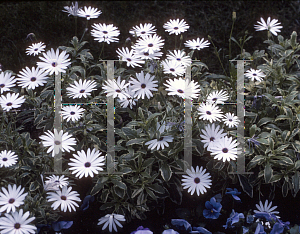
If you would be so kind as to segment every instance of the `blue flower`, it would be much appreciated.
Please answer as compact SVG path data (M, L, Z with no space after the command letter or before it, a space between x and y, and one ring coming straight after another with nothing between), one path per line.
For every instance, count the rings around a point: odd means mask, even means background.
M190 225L186 220L182 219L172 219L171 221L172 225L174 225L178 230L191 231L192 231L191 223Z
M198 231L198 233L203 234L213 234L211 232L206 229L202 227L193 227L194 232L195 231Z
M229 226L229 228L233 228L234 226L231 225L240 221L238 220L241 218L245 218L243 214L244 213L238 213L233 210L232 209L232 213L231 213L229 218L227 220L226 225L223 225L223 226L226 230Z
M219 217L221 209L222 209L222 205L219 203L217 203L215 198L213 197L209 200L211 201L206 201L205 206L208 209L204 209L203 212L203 216L208 219L217 219Z
M241 200L237 195L240 195L241 193L242 192L238 192L238 191L235 187L234 190L230 188L226 188L228 191L224 194L231 194L234 199L238 201L242 201Z
M57 231L61 231L63 229L67 229L71 227L73 223L73 221L61 221L57 222L52 222L52 226L53 230L57 232Z
M164 230L162 234L180 234L178 232L172 229L166 229L168 230Z
M131 232L130 234L153 234L153 232L148 228L144 228L143 226L139 226L136 231Z
M247 223L250 224L254 222L254 216L252 215L247 215L246 220Z
M275 214L264 212L258 212L253 215L257 218L265 218L267 221L272 222L276 222L277 218Z
M243 230L243 234L245 234L249 232L249 228L242 226Z
M84 198L83 203L80 208L80 209L84 211L89 208L89 203L94 201L94 196L88 195Z
M262 224L260 223L259 222L257 226L254 234L266 234L266 231L265 233L264 228Z

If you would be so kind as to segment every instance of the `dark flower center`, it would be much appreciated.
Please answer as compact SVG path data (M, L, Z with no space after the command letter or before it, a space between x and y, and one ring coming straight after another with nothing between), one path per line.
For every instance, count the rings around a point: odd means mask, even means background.
M70 114L73 115L76 113L73 111L71 111Z
M12 103L10 102L5 105L9 106L12 106Z
M90 18L90 15L86 15L87 18Z
M5 84L0 84L0 88L6 87L5 86Z
M222 151L224 153L228 153L228 149L227 148L223 148Z
M229 119L230 122L232 122L232 119Z
M14 198L10 198L8 202L11 204L15 202L15 199Z
M9 159L5 158L2 158L3 161L7 161Z
M58 66L57 65L56 61L55 63L54 61L51 65L54 67Z
M14 228L16 229L18 229L22 226L18 223L15 223Z
M31 77L30 81L34 82L34 80L35 82L37 78L35 77Z
M88 168L89 167L91 166L91 163L89 162L87 162L83 165Z
M129 62L132 61L130 58L127 58L127 59Z
M147 52L144 53L145 56L149 56L149 53Z
M67 197L63 195L64 196L61 196L62 201L63 200L67 200Z
M34 51L38 51L38 48L35 48Z
M55 142L54 140L55 145L60 145L62 143L60 141L56 140Z
M211 213L214 213L213 209L211 209Z
M153 44L151 43L147 45L149 46L147 47L153 47Z
M143 31L142 30L141 34L145 34L147 32Z
M181 58L176 58L177 61L181 61Z
M108 34L108 32L107 31L103 31L104 34Z
M206 111L207 116L208 115L209 115L213 114L209 111Z
M82 89L78 92L83 93L85 92L85 89Z
M121 90L119 89L114 90L118 93L121 93Z
M162 141L164 137L160 137L158 141Z
M180 93L184 93L184 91L180 89L178 89L177 92Z
M211 142L215 140L214 136L213 138L212 136L210 139Z
M146 88L146 85L145 84L141 84L141 88Z
M200 183L200 180L197 176L194 180L194 181L196 184Z
M201 46L197 45L196 45L197 48Z
M180 29L178 27L174 27L175 31L176 30Z
M170 71L173 72L176 70L174 68L170 68Z
M216 101L217 101L217 98L214 98L211 100Z
M257 76L257 74L255 73L253 73L253 76Z

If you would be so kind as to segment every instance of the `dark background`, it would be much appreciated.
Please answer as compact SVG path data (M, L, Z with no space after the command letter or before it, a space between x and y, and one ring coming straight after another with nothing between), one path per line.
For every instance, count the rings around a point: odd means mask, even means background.
M117 59L116 49L126 46L125 41L130 35L129 31L132 27L141 23L151 23L156 27L158 35L165 39L165 49L174 49L174 34L170 35L163 29L162 25L170 19L185 19L190 26L189 30L184 33L183 42L190 39L203 38L207 40L209 34L220 51L221 59L228 65L228 43L232 22L232 12L235 11L237 16L232 34L237 40L244 36L246 29L253 37L245 46L246 51L251 53L258 49L265 49L266 45L262 42L267 39L267 31L255 32L254 25L262 17L266 20L269 16L273 19L278 19L283 28L279 34L288 39L293 31L299 32L300 22L300 1L142 1L79 1L79 7L90 6L100 9L102 13L98 19L90 19L88 27L90 32L92 23L100 23L113 24L118 27L121 32L118 43L105 44L105 51L103 59ZM32 40L26 38L29 33L34 33L39 41L44 42L47 46L46 50L51 48L55 49L59 46L68 46L75 32L75 24L74 17L62 12L64 6L71 6L72 1L1 1L0 6L0 62L5 70L11 70L17 73L26 66L33 66L37 60L37 57L27 56L25 52L26 48L32 44ZM65 216L63 220L74 220L74 225L63 233L100 233L102 227L96 225L99 218L106 214L99 211L100 204L94 203L86 212L80 211L73 215ZM170 222L172 218L176 218L176 206L168 199L166 203L165 215L157 215L156 210L148 214L149 219L144 221L135 220L129 224L125 224L122 233L129 233L141 225L148 227L155 233L161 233L163 225ZM281 188L277 188L276 195L273 205L277 205L283 221L289 221L293 224L299 223L297 199L289 195L283 200L288 202L282 202ZM214 48L211 46L194 54L209 66L209 72L222 74L222 70L214 52ZM256 209L254 205L258 203L258 191L254 191L254 199L249 198L244 192L241 196L242 204L233 206L236 211L241 212L251 209ZM210 199L210 194L193 198L185 191L182 205L180 207L192 209ZM223 227L230 213L221 216L216 222L209 222L202 217L202 221L207 223L207 229L211 231L225 231ZM102 45L96 41L87 33L84 38L90 43L84 47L90 49L95 58L98 58ZM77 35L80 39L86 25L86 19L78 17L77 26ZM83 199L91 184L87 183L78 183L78 191ZM233 58L239 53L239 49L232 41ZM223 207L231 211L232 201L224 201ZM267 199L269 191L262 191L266 196L263 200ZM235 186L241 191L241 187ZM227 230L228 234L233 230Z
M237 39L244 36L246 29L249 35L255 36L245 44L245 50L251 53L257 49L265 49L263 42L267 37L267 31L255 32L254 25L262 17L266 20L269 16L273 19L278 19L283 27L280 34L286 38L290 37L292 31L299 31L300 23L299 15L300 11L300 1L295 1L79 1L79 7L90 6L100 9L102 13L98 19L90 19L88 27L90 32L91 24L98 23L114 24L121 32L118 43L105 44L103 59L117 59L116 49L127 45L124 41L130 36L129 31L132 27L141 23L151 23L156 27L158 35L165 39L165 48L173 50L175 34L169 35L162 27L167 20L176 18L185 19L190 27L183 35L182 49L184 41L198 37L207 39L209 34L220 52L221 59L228 63L228 41L232 24L232 12L235 11L237 16L232 35ZM47 46L46 50L60 46L67 46L75 33L75 22L74 17L62 12L64 6L71 6L71 1L5 1L0 3L0 62L5 70L9 69L17 73L26 66L33 66L38 59L25 54L26 48L32 44L31 40L26 38L29 33L34 33L39 41L44 42ZM196 53L194 57L199 58L209 66L210 72L217 73L222 73L217 57L213 53L215 49L211 46ZM90 42L84 48L90 48L94 58L98 58L102 45L87 33L83 40ZM77 35L80 39L86 25L86 19L78 16L77 29ZM232 42L233 58L240 52L237 45Z

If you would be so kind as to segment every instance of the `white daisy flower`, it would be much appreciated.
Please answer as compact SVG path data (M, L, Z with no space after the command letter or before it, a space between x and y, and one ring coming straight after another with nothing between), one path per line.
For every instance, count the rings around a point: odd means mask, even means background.
M142 70L141 73L136 73L137 79L138 80L131 78L130 84L131 82L132 86L132 91L136 94L133 96L138 98L138 100L141 96L143 100L145 96L146 95L149 100L151 96L152 98L153 96L153 95L151 91L156 91L159 89L155 88L159 85L155 84L159 81L153 81L155 77L154 76L150 76L150 75L148 72L144 77L144 74Z
M212 123L214 121L220 121L220 118L223 116L221 111L217 105L213 103L201 103L199 109L198 107L199 115L200 115L199 119L208 120Z
M158 139L154 139L145 143L145 145L149 145L148 148L148 149L152 150L156 148L157 148L158 151L161 147L162 150L166 147L164 146L169 147L168 141L169 142L173 142L173 138L174 139L172 136L168 135L169 136L162 136ZM164 122L161 124L157 123L156 128L161 134L165 131L167 131L172 127L170 126L166 126L165 122Z
M24 204L24 200L28 193L24 193L23 195L24 190L25 189L20 186L18 186L18 189L15 183L12 187L9 183L8 187L8 191L6 188L2 187L2 194L0 191L0 212L2 212L6 211L6 213L10 213L10 211L15 212L16 208Z
M163 84L169 88L164 89L167 91L169 91L168 95L177 95L182 98L184 99L187 98L189 99L196 98L194 99L198 98L200 89L200 86L197 81L196 84L192 79L190 83L189 81L182 78L172 80L170 79L166 81L169 84Z
M214 143L220 139L221 138L226 136L226 133L223 133L223 129L222 128L221 130L219 125L215 126L214 122L212 125L206 125L204 129L201 130L203 134L202 136L200 133L200 137L204 139L200 141L204 143L204 147L206 148L207 146L207 150L210 150Z
M30 214L28 210L23 216L23 209L20 209L19 212L14 212L10 214L6 213L3 214L7 217L4 217L0 218L0 230L2 229L1 233L6 234L32 234L36 233L37 228L33 225L28 224L31 222L36 218L32 217L28 218Z
M84 80L80 79L79 82L75 81L74 80L74 84L70 84L70 85L71 86L66 88L68 97L69 96L74 98L73 99L85 97L83 98L87 98L87 96L90 96L92 91L97 89L94 88L97 86L97 85L95 81L88 80Z
M254 210L254 213L258 213L263 212L270 214L279 214L279 212L274 210L278 207L277 206L273 206L272 208L272 200L269 204L268 201L267 199L263 205L262 201L259 201L259 204L256 204L256 208L259 210ZM279 218L281 217L277 216L275 217Z
M183 189L187 189L188 187L188 192L190 192L192 196L196 190L197 195L203 194L207 192L206 188L210 188L211 182L212 180L210 179L211 177L209 173L205 173L207 169L203 169L201 165L200 169L199 170L199 166L196 166L196 171L192 166L190 171L188 168L187 171L188 177L187 175L183 175L184 179L182 179L183 184L182 182Z
M155 30L155 26L154 26L150 23L145 23L144 25L140 24L140 26L137 25L132 28L129 32L130 34L134 36L140 37L149 36L147 35L155 34L156 28Z
M31 55L35 56L43 52L44 50L45 52L46 44L45 46L43 42L38 42L40 43L34 43L26 49L26 53L27 55Z
M223 160L223 162L232 160L236 160L238 152L237 144L238 146L237 140L232 140L232 138L230 137L225 136L225 137L219 139L214 143L210 149L211 153L211 155L215 155L214 158L215 159L219 160Z
M61 51L63 52L59 53L59 49L55 50L57 51L55 52L52 47L51 50L47 51L47 53L43 53L44 58L43 56L39 57L43 62L37 62L37 66L42 69L46 71L47 71L51 76L54 72L56 76L60 72L65 73L67 68L71 63L70 60L69 55L66 54L66 51Z
M161 39L161 37L155 34L151 35L149 35L141 38L137 41L135 45L135 49L139 50L144 53L145 52L152 54L156 52L160 51L161 47L163 47L164 43L164 39Z
M114 229L115 232L119 231L117 230L117 226L121 228L123 228L122 224L119 222L123 222L126 221L124 216L122 215L116 214L112 213L114 214L108 214L98 220L99 221L97 225L101 225L104 224L102 228L102 230L105 230L108 226L109 228L109 232L110 232L114 231L111 229Z
M61 11L68 13L68 16L72 15L76 17L78 16L78 10L79 10L78 6L78 2L75 2L75 6L73 2L72 5L73 6L68 7L70 6L64 6L64 9L66 9Z
M76 145L76 141L74 137L73 139L68 133L63 133L62 129L59 133L58 133L57 129L54 129L54 135L49 129L45 134L47 135L43 135L39 138L43 140L42 142L44 147L46 147L50 146L46 153L48 153L52 151L52 155L53 157L57 154L58 154L60 150L63 152L68 151L66 152L70 152L70 150L74 151L74 148L70 146L72 145Z
M6 91L10 91L10 88L15 87L15 81L16 83L15 76L12 76L12 73L4 72L6 73L2 72L0 74L0 88L1 94Z
M121 83L121 77L119 76L116 82L115 78L114 80L109 80L104 82L106 82L106 85L102 85L104 86L101 88L105 89L108 97L111 96L113 96L113 98L118 97L121 99L129 97L127 96L129 95L125 92L125 88L131 84L129 83L125 84L125 80L124 79Z
M89 176L93 177L95 175L92 173L98 174L98 171L103 171L102 165L103 167L104 165L105 157L103 156L100 157L101 153L100 151L95 149L91 150L89 147L86 154L83 150L77 152L78 155L74 154L72 155L76 158L75 159L73 158L69 159L73 162L67 164L70 166L70 170L72 170L72 174L78 173L74 176L79 177L80 180L83 176L87 177Z
M19 97L19 94L11 93L7 93L7 95L1 95L0 98L0 104L3 109L7 111L9 111L13 108L17 108L20 107L25 100L24 96Z
M272 22L270 17L269 16L266 23L263 18L261 18L261 22L257 21L257 23L260 25L254 25L257 32L258 31L267 30L269 31L276 36L277 36L277 32L280 32L280 28L281 30L282 26L280 26L280 23L276 23L279 21L277 19L273 19Z
M233 127L237 127L240 121L237 116L236 116L232 113L227 113L223 116L225 117L222 119L224 121L225 125L231 128Z
M185 52L184 51L176 50L172 51L174 52L170 51L168 52L171 53L167 55L167 59L170 60L176 60L176 61L181 63L181 65L185 67L190 66L191 66L192 61L191 57L187 56L185 56Z
M148 52L142 52L142 50L136 49L135 46L132 46L133 49L136 56L141 57L139 58L143 59L147 60L145 59L153 60L160 59L160 58L163 54L162 52L158 51L151 54Z
M129 86L125 88L124 91L127 95L129 97L120 99L117 100L120 102L121 107L125 108L129 106L127 105L130 105L130 109L132 109L134 104L135 105L136 105L136 101L139 99L134 98L135 93L136 92L132 91L132 86Z
M98 18L101 13L102 15L102 11L97 9L98 8L94 8L90 6L87 8L85 5L84 7L84 11L83 9L79 9L78 12L78 16L80 17L87 18L85 19L90 20L92 18Z
M251 68L247 71L246 70L245 76L253 81L257 80L257 81L261 82L266 75L259 69L260 70L256 70Z
M169 21L163 25L163 28L165 28L165 31L169 32L170 35L175 33L177 35L188 30L190 26L186 23L184 19L183 18L180 22L179 19L174 20L170 19L170 21Z
M16 164L18 157L15 153L9 150L10 151L5 150L0 152L0 167L8 167L13 165Z
M72 187L67 188L67 186L63 186L62 190L59 190L55 192L48 192L47 195L47 201L50 202L54 201L54 202L51 206L55 211L60 205L61 207L61 211L66 212L67 210L68 209L71 213L73 209L75 212L76 210L75 206L78 207L80 206L74 201L76 201L80 202L82 200L79 198L79 194L75 191L71 191L72 189Z
M67 186L69 184L68 179L69 178L65 178L64 175L60 176L53 175L45 178L48 179L44 182L48 184L55 183L57 188L60 188L58 187L62 188L63 186Z
M186 47L190 47L189 48L194 50L196 49L198 50L208 47L209 43L210 44L207 40L205 42L203 37L200 41L200 38L195 39L191 40L189 40L184 43Z
M143 64L146 62L142 60L141 60L140 56L137 56L134 52L134 50L130 50L126 47L127 48L122 47L122 51L119 47L117 51L116 51L119 56L119 60L125 61L127 62L127 66L135 67L136 66L141 67L140 63L141 64Z
M207 98L207 102L218 104L224 104L224 101L227 101L229 97L226 91L222 90L214 91L209 94Z
M63 119L67 120L69 122L70 120L75 122L76 121L80 119L82 115L85 110L79 106L75 105L76 106L70 105L62 107L62 111L61 113L63 117Z
M179 61L175 60L167 60L167 59L163 61L162 64L164 70L162 71L166 74L172 74L174 76L180 76L184 74L186 70L184 66Z
M113 26L113 24L106 25L105 23L101 24L100 23L98 24L93 24L92 27L95 28L91 30L91 35L96 38L93 40L97 40L100 42L105 42L108 44L110 44L110 42L116 42L120 40L117 37L119 36L120 32L117 27Z
M17 78L18 82L18 86L19 85L23 88L28 87L28 89L34 89L39 86L44 86L45 83L47 83L47 78L48 80L47 74L48 73L44 71L34 67L32 67L31 71L29 67L25 67L25 69L22 69L22 70L18 76L20 78Z

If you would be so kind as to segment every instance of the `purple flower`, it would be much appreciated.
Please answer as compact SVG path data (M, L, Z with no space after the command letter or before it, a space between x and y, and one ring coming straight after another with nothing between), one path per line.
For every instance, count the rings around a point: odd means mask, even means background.
M241 194L241 192L238 192L238 191L235 187L234 190L230 188L226 188L228 191L224 194L231 194L234 199L238 201L242 201L241 200L237 195Z
M136 231L131 232L130 234L153 234L153 232L148 228L144 228L143 226L139 226Z
M266 231L265 233L264 228L262 224L260 223L259 222L257 226L254 234L266 234Z
M226 225L223 225L223 226L226 230L229 226L229 228L233 228L235 226L231 226L235 223L239 222L240 217L241 218L245 218L243 214L244 213L238 213L233 210L232 209L232 214L231 212L230 216L227 220Z
M194 232L195 231L198 231L198 233L203 234L213 234L211 232L206 229L202 227L193 227Z
M186 220L182 219L172 219L171 221L172 225L174 225L178 230L191 231L192 231L191 223L190 225Z
M203 216L208 219L217 219L219 217L221 209L222 209L222 205L219 203L217 203L215 198L213 197L209 200L211 201L206 201L205 206L208 209L204 209L203 212Z

